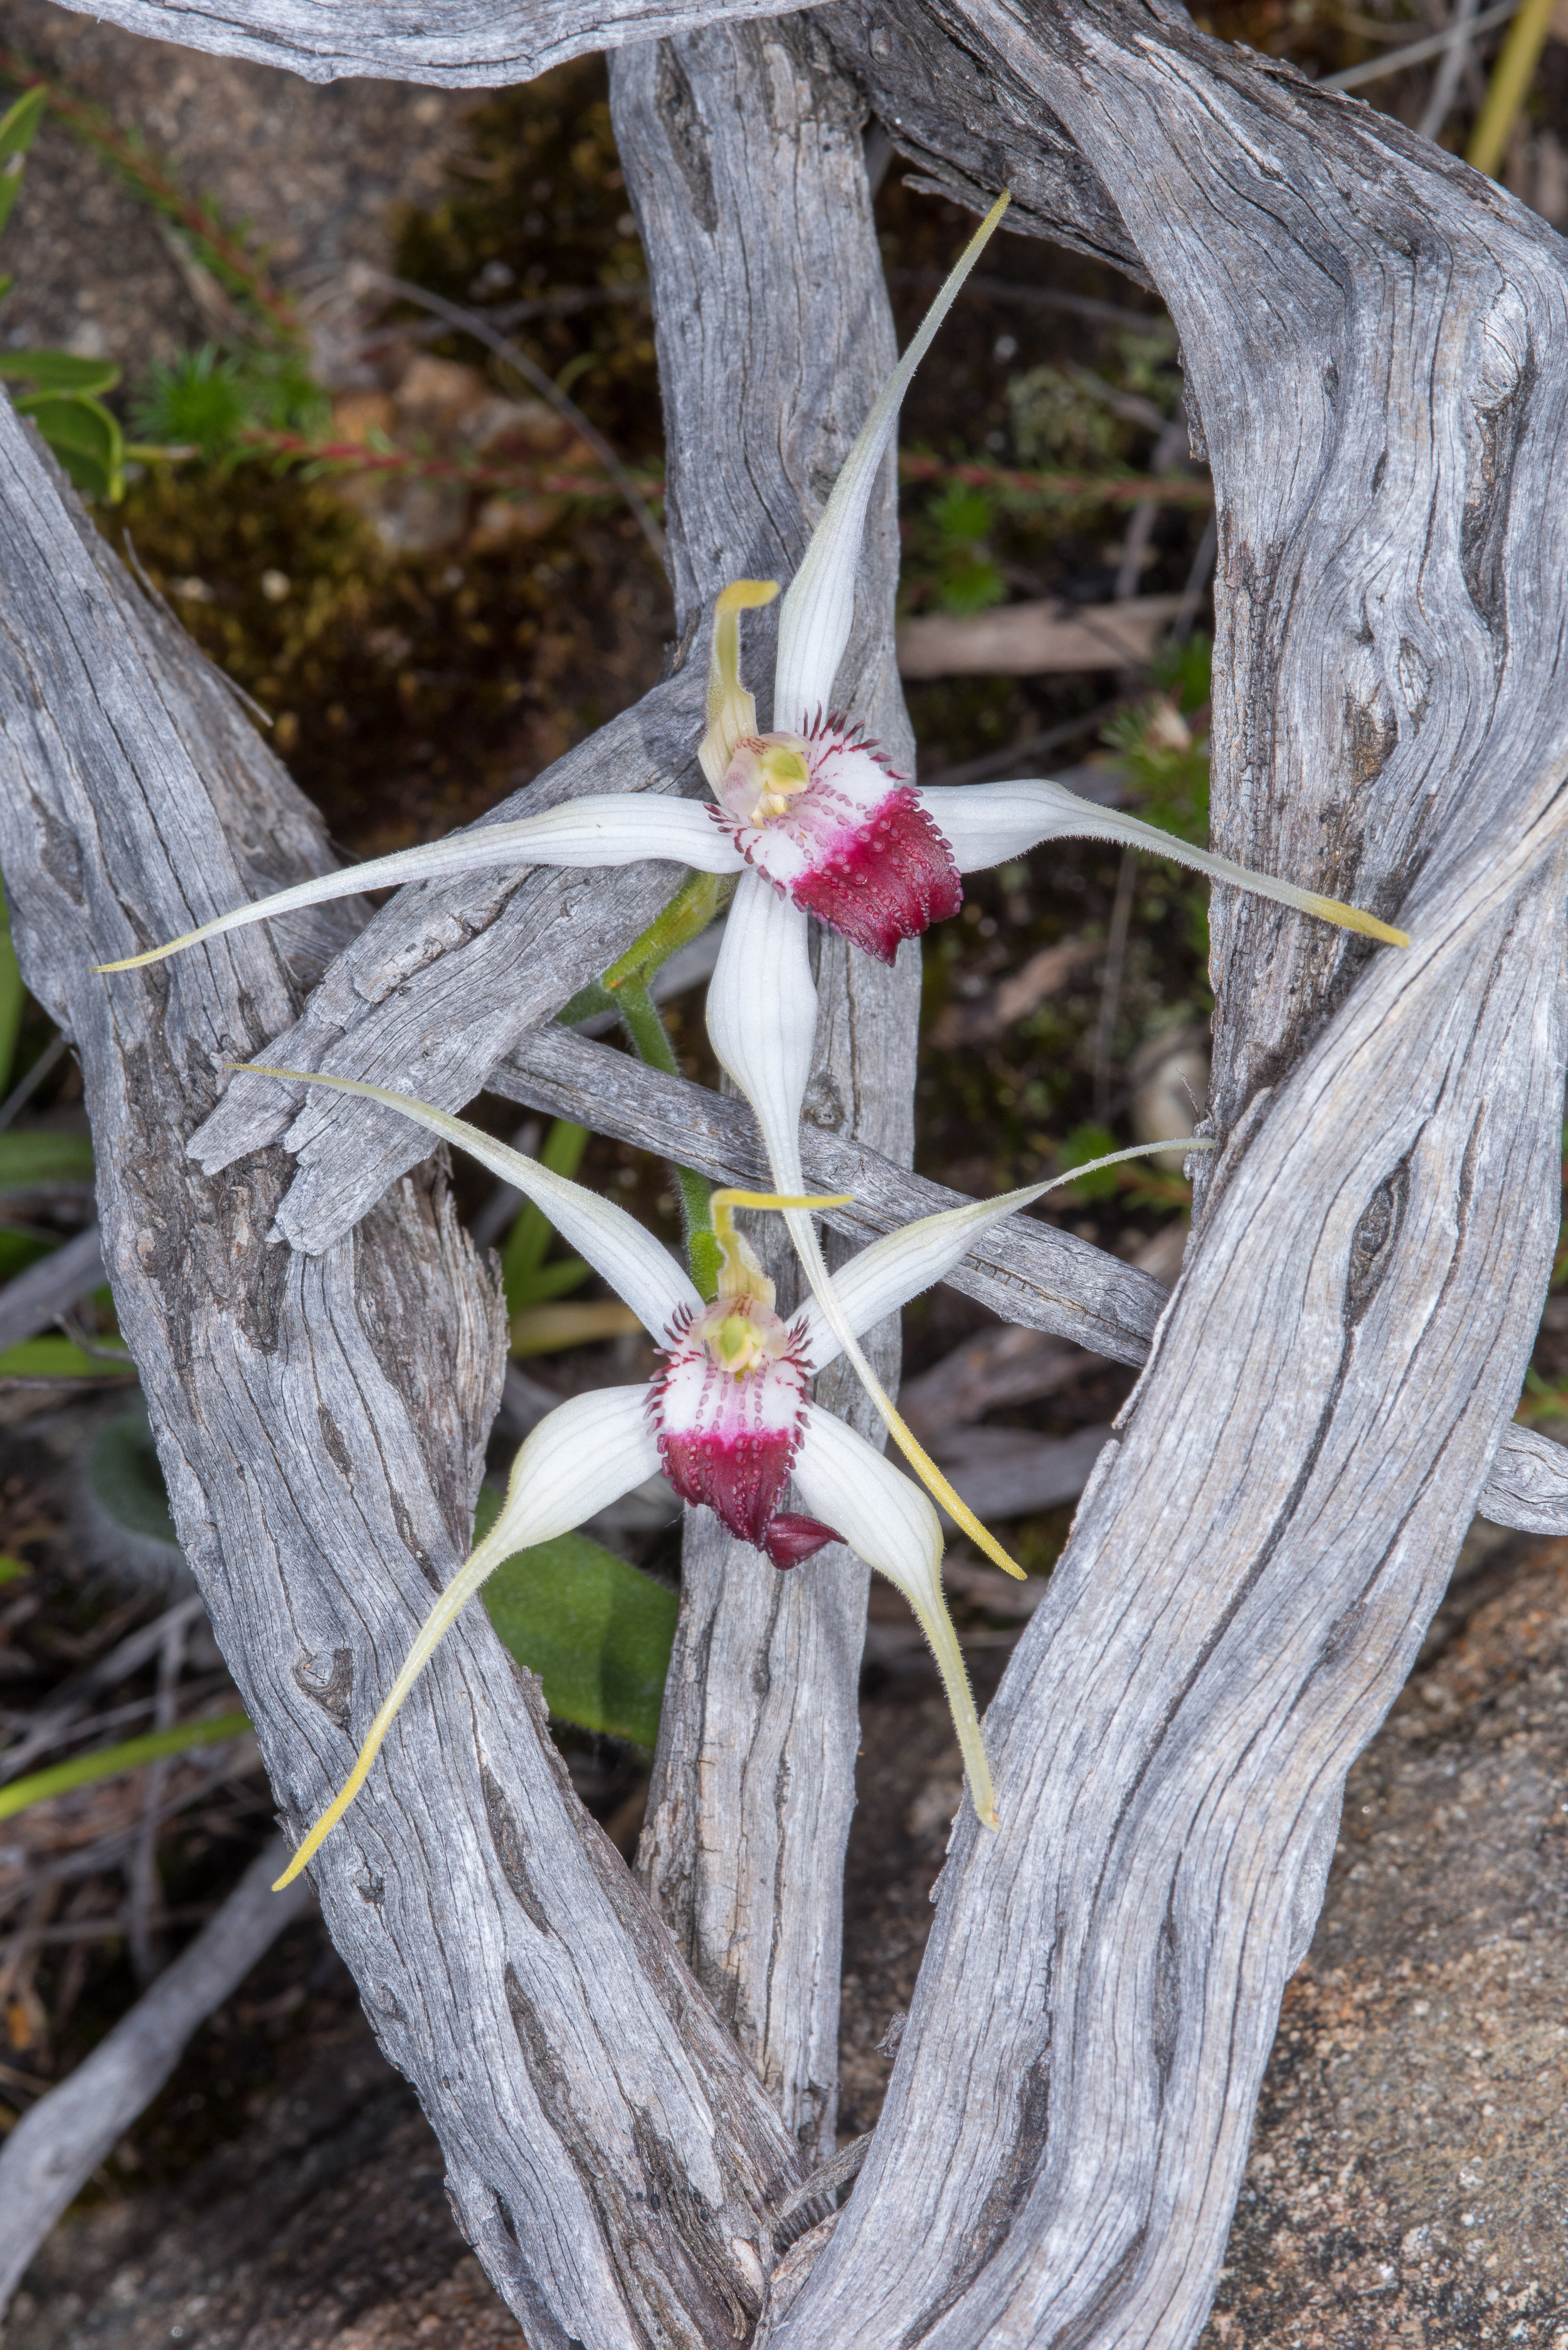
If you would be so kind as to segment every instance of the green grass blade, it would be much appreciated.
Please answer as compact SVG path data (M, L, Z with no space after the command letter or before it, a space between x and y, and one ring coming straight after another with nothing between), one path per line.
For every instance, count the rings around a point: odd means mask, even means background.
M252 1728L249 1715L236 1711L153 1731L106 1749L96 1750L0 1786L0 1819L11 1817L35 1804L75 1788L140 1767L153 1761L237 1737Z

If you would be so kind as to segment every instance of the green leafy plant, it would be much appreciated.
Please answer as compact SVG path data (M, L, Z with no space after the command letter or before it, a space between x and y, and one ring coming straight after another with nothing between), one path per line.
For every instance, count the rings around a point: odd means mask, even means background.
M0 358L0 379L30 382L35 388L14 400L17 412L30 416L76 487L86 496L116 500L123 494L126 448L119 422L98 396L117 385L120 371L114 363L48 349L8 353ZM0 118L0 232L4 231L20 190L27 154L49 100L47 89L31 88ZM10 289L14 276L0 281L0 295Z
M305 357L296 348L250 345L225 352L210 343L151 367L133 411L134 427L143 442L194 452L210 460L238 454L247 435L257 432L315 434L326 430L330 419L329 401L310 375Z
M124 1376L133 1376L135 1367L130 1354L104 1347L92 1354L64 1336L45 1336L25 1340L0 1354L0 1378L72 1378L115 1381L122 1364Z
M1006 595L1006 582L987 544L996 520L993 501L980 490L953 484L930 501L914 534L916 575L926 574L929 598L943 611L958 615L974 614L1002 602Z
M252 1728L249 1716L237 1711L152 1731L108 1748L96 1750L14 1781L0 1790L0 1819L9 1818L47 1799L161 1759L238 1737Z
M497 1568L483 1588L484 1602L497 1634L516 1660L542 1677L548 1710L562 1720L651 1748L656 1742L663 1688L672 1647L679 1603L673 1592L581 1534L570 1534L515 1555ZM490 1531L502 1507L501 1494L483 1489L474 1523L476 1541Z

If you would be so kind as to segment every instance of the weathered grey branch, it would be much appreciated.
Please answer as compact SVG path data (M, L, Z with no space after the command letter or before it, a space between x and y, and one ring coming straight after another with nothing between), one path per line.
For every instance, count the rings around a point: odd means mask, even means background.
M9 1347L47 1327L61 1315L103 1283L104 1277L97 1225L89 1225L38 1263L7 1282L0 1297L0 1348Z
M1511 1421L1504 1430L1476 1507L1479 1514L1495 1524L1540 1534L1559 1536L1568 1534L1568 1448Z
M896 353L863 160L862 108L807 16L763 26L722 26L615 57L611 86L617 142L649 265L664 399L678 609L694 613L719 577L793 575L830 484ZM688 1513L680 1610L639 1868L684 1954L730 2023L811 2164L834 2150L844 1854L852 1807L867 1570L841 1546L784 1575L704 1512ZM830 935L820 943L818 1043L809 1099L821 1125L909 1159L919 953L886 973ZM840 691L899 765L911 767L913 746L893 660L892 612L898 552L889 463L860 566L857 629L840 673ZM870 1409L840 1368L823 1382L822 1399L871 1431ZM760 629L746 651L766 723L768 658ZM792 1253L773 1221L770 1270L791 1295ZM874 1343L881 1371L897 1380L898 1325Z
M272 1881L286 1863L289 1846L279 1837L265 1848L212 1919L76 2070L22 2116L0 2149L0 2316L50 2228L165 2083L197 2029L234 1990L282 1931L313 1904L312 1887L302 1877L281 1897L271 1892Z
M1178 325L1220 496L1215 824L1218 847L1406 913L1416 947L1384 958L1228 899L1216 907L1220 1152L1200 1224L1144 1378L989 1718L1003 1833L961 1827L881 2129L846 2214L775 2338L782 2346L1189 2342L1207 2312L1282 1985L1311 1936L1346 1764L1377 1723L1415 1653L1517 1396L1556 1232L1563 1056L1563 710L1552 684L1565 626L1563 518L1544 491L1564 459L1568 286L1559 244L1493 189L1400 132L1199 37L1176 14L966 3L879 12L922 40L933 16L961 36L986 83L1040 95L1108 188ZM989 120L972 107L952 146L983 147Z
M411 885L370 920L329 968L301 1015L257 1059L396 1084L445 1107L466 1104L517 1036L620 954L680 886L680 868L652 864L602 874L515 868L479 879ZM277 1215L279 1233L313 1254L338 1241L424 1152L419 1129L397 1114L357 1102L345 1118L342 1097L247 1080L230 1086L192 1141L209 1175L281 1139L299 1167ZM691 660L483 820L497 822L591 792L694 788L703 688L700 664ZM181 917L187 926L220 908L203 905Z
M68 511L36 443L0 402L0 858L27 983L78 1045L95 1136L104 1250L121 1325L139 1364L182 1540L296 1833L337 1785L417 1622L462 1555L505 1351L499 1298L455 1225L444 1176L433 1163L397 1187L354 1237L311 1261L265 1241L286 1173L275 1152L215 1181L196 1171L184 1143L214 1097L218 1064L250 1052L293 1014L293 983L275 941L254 931L172 967L105 981L88 967L180 923L185 907L321 867L320 829L256 733L171 624L144 602L92 529ZM460 2220L535 2344L727 2345L758 2305L772 2243L767 2204L798 2173L793 2144L619 1858L579 1805L548 1736L541 1698L472 1609L445 1644L315 1873L327 1917L389 2057L412 2077L440 2132Z
M460 88L516 83L585 53L644 41L727 18L753 19L773 14L772 0L705 0L705 5L683 7L668 0L443 0L438 11L406 5L406 0L230 0L222 7L190 5L190 0L81 0L84 10L140 35L289 68L313 82L358 75Z
M490 1088L524 1106L573 1119L694 1168L713 1180L753 1186L766 1180L767 1163L754 1119L744 1104L640 1066L622 1054L549 1024L531 1032L490 1076ZM1013 1322L1058 1333L1117 1361L1142 1363L1168 1292L1154 1277L1048 1224L1022 1214L1002 1222L947 1277L951 1285ZM909 1171L851 1135L807 1120L802 1130L803 1166L814 1190L855 1194L851 1204L822 1212L827 1229L860 1245L906 1222L965 1204L966 1196Z
M861 2185L779 2344L957 2343L1190 2339L1208 2310L1282 1983L1308 1943L1335 1833L1344 1770L1398 1690L1434 1607L1528 1352L1498 1258L1543 1286L1556 1230L1556 1135L1563 1045L1559 953L1540 968L1565 885L1561 855L1521 885L1543 825L1501 877L1421 899L1425 951L1415 971L1376 970L1245 1140L1185 1274L1121 1440L1083 1502L1075 1532L987 1720L1005 1825L995 1839L962 1825L888 2107ZM1300 1213L1308 1169L1319 1177L1304 1239L1280 1249L1278 1201ZM1387 1416L1407 1396L1396 1446ZM1486 981L1464 1000L1479 956Z
M1249 900L1216 904L1218 1154L1198 1235L1138 1390L992 1711L1002 1835L961 1826L885 2120L846 2213L774 2337L792 2348L1189 2342L1207 2309L1282 1984L1311 1934L1345 1769L1399 1685L1506 1430L1555 1237L1563 1055L1560 650L1568 632L1562 504L1568 314L1562 247L1497 191L1393 126L1196 35L1183 12L1082 0L882 0L819 19L895 137L953 192L990 195L1004 172L1024 192L1018 220L1147 275L1172 308L1220 500L1215 825L1221 848L1408 916L1411 954L1376 955ZM563 2280L582 2246L639 2240L642 2211L590 2214L581 2177L620 2177L628 2104L615 1997L649 2027L636 2050L683 2117L645 2183L659 2190L702 2156L703 2096L742 2182L661 2238L685 2341L757 2306L742 2280L779 2136L701 2033L701 2083L667 2074L675 1994L621 1881L603 1973L566 1992L552 1962L588 1946L580 1917L528 1962L530 2081L486 2085L545 2146L523 2205L541 2309L511 2277L529 2329L561 2350L559 2310L597 2309L594 2347L647 2324L646 2289L600 2260L582 2291ZM503 1029L444 1055L442 1027L483 1022L515 951L539 951L534 880L478 906L480 945L462 937L461 895L389 910L360 955L382 1000L367 1007L341 971L327 1044L361 1075L386 1068L452 1102ZM397 1168L315 1114L291 1233L321 1246ZM216 1030L253 1042L283 997L280 968L261 952L217 964L247 976L176 1062L151 1020L130 1047L176 1087L202 1088ZM194 1210L185 1229L254 1357L253 1300L331 1295L353 1345L355 1305L336 1251L263 1288L232 1273ZM396 2043L427 2064L471 2217L482 2210L474 2112L441 2010ZM190 1360L226 1405L239 1341L214 1312L182 1353L151 1346L163 1412L210 1469L214 1451L181 1382ZM445 1565L464 1480L436 1475L394 1398L407 1439L390 1490L413 1493L423 1555ZM365 1452L355 1486L405 1617L419 1596L387 1527L387 1469ZM390 1280L410 1243L407 1189L367 1227L357 1278ZM416 1870L435 1823L416 1784L407 1829L371 1804L358 1826ZM465 1954L498 1916L489 1863L452 1877ZM695 705L700 642L639 725L680 734ZM562 1804L531 1776L538 1742L504 1760L554 1859ZM469 1273L452 1243L429 1281L469 1305L468 1355L483 1356ZM717 584L692 508L680 615ZM219 1484L204 1556L216 1591L239 1515ZM684 788L661 743L625 740L626 773ZM575 2105L554 2064L580 2014L594 2023ZM476 1632L442 1666L441 1691L476 1689L486 1654ZM232 1249L236 1210L185 1170L175 1179ZM295 1524L311 1501L261 1488L244 1523ZM793 484L788 511L751 526L787 547L809 484ZM271 1168L230 1182L269 1214L278 1189ZM308 1427L304 1395L267 1361L277 1407ZM281 1616L248 1631L255 1657L289 1652ZM676 85L665 103L678 144L702 112ZM607 937L639 885L590 900ZM183 1009L196 995L162 982L127 1001ZM130 1307L149 1275L117 1242ZM572 1862L601 1918L609 1880ZM369 1943L340 1885L336 1927ZM473 1413L441 1457L472 1461ZM711 543L733 548L722 490ZM388 1382L369 1347L355 1376Z

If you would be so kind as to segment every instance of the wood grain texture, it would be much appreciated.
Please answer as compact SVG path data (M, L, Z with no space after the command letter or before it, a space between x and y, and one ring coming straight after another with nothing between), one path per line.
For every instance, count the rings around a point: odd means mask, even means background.
M864 166L863 110L807 16L764 26L722 26L615 57L610 81L617 144L649 263L670 460L668 489L678 606L697 611L715 575L790 577L859 423L897 357ZM853 1801L867 1570L840 1545L784 1575L704 1512L688 1512L678 1627L638 1872L812 2164L834 2153L844 1856ZM806 1109L811 1125L909 1161L919 962L911 949L887 972L826 933L818 940L819 1030ZM890 461L871 514L839 696L906 772L914 754L891 648L898 549ZM748 624L744 662L767 723L774 614ZM856 1382L838 1367L821 1382L818 1399L869 1433L875 1422ZM758 1237L784 1301L796 1296L793 1254L774 1219L763 1219ZM896 1383L899 1337L896 1321L873 1345L880 1371Z
M940 3L899 23L960 25L970 59L1001 85L1038 92L1109 190L1178 325L1216 477L1222 548L1215 702L1216 846L1404 915L1415 947L1384 957L1231 901L1215 905L1219 1159L1206 1179L1206 1211L1141 1381L988 1721L1004 1830L992 1840L961 1826L882 2126L846 2213L775 2340L782 2346L1189 2343L1207 2314L1282 1984L1311 1937L1346 1765L1375 1729L1413 1658L1517 1399L1556 1233L1563 1067L1564 520L1546 490L1564 461L1568 294L1562 244L1499 192L1389 124L1200 37L1176 12ZM972 157L988 127L972 107L951 144Z
M1510 1276L1542 1288L1554 1242L1563 1055L1560 856L1521 880L1546 827L1538 822L1504 874L1423 897L1415 968L1377 967L1258 1122L1185 1269L1149 1369L987 1719L1004 1827L993 1839L961 1825L888 2106L861 2184L778 2344L981 2344L1190 2340L1207 2314L1283 1982L1308 1944L1338 1823L1343 1773L1394 1698L1417 1651L1529 1352ZM1282 1250L1279 1207L1289 1197L1296 1237Z
M175 924L191 900L319 868L320 827L218 680L67 504L37 444L0 402L0 854L26 981L78 1045L95 1137L103 1245L121 1325L138 1361L182 1539L295 1835L334 1790L431 1596L462 1558L505 1351L501 1299L455 1222L440 1164L400 1182L351 1238L312 1260L266 1243L286 1166L273 1151L215 1180L196 1170L184 1144L215 1094L215 1069L292 1017L298 980L334 941L320 926L296 933L296 972L260 931L153 972L99 978L88 967ZM313 1868L326 1914L389 2057L411 2077L441 2136L458 2217L535 2345L730 2345L758 2304L772 2245L765 2207L796 2168L794 2145L622 1862L577 1803L546 1731L542 1698L472 1609L450 1637L400 1718L361 1796Z
M1568 1447L1511 1422L1504 1430L1477 1506L1478 1513L1495 1524L1543 1535L1560 1536L1568 1533Z
M696 8L670 5L670 0L441 0L436 8L385 0L227 0L227 5L193 5L181 0L65 0L140 36L290 69L307 80L324 82L348 76L404 80L437 87L483 87L516 83L583 54L631 42L646 42L723 18L753 19L772 15L772 0L709 0Z

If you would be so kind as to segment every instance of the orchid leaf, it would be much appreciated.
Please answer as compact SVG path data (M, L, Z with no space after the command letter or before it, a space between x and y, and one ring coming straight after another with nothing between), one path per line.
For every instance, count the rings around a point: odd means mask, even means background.
M567 1295L588 1277L591 1269L581 1258L568 1257L540 1266L529 1278L527 1305L522 1311L529 1311L534 1305L553 1301Z
M43 392L96 395L113 390L119 381L122 370L114 360L82 356L52 348L33 348L0 353L0 380L28 381Z
M34 88L18 99L0 119L0 232L5 226L20 189L26 156L48 101L48 92L41 88Z
M16 1130L0 1130L0 1192L33 1190L55 1184L91 1182L94 1173L91 1146L88 1137L45 1129Z
M130 1354L110 1357L109 1349L92 1355L63 1336L47 1336L27 1339L0 1353L0 1378L91 1378L100 1379L116 1374L122 1362L125 1374L134 1374L135 1365Z
M548 1711L558 1719L650 1748L656 1743L663 1689L674 1637L679 1602L665 1586L580 1534L569 1534L512 1556L494 1571L483 1589L483 1599L499 1638L517 1661L542 1677ZM503 1496L484 1488L476 1513L475 1539L483 1538L499 1515Z
M77 489L88 498L117 501L123 493L124 438L117 418L97 400L81 393L42 391L15 400L16 411L30 416Z

